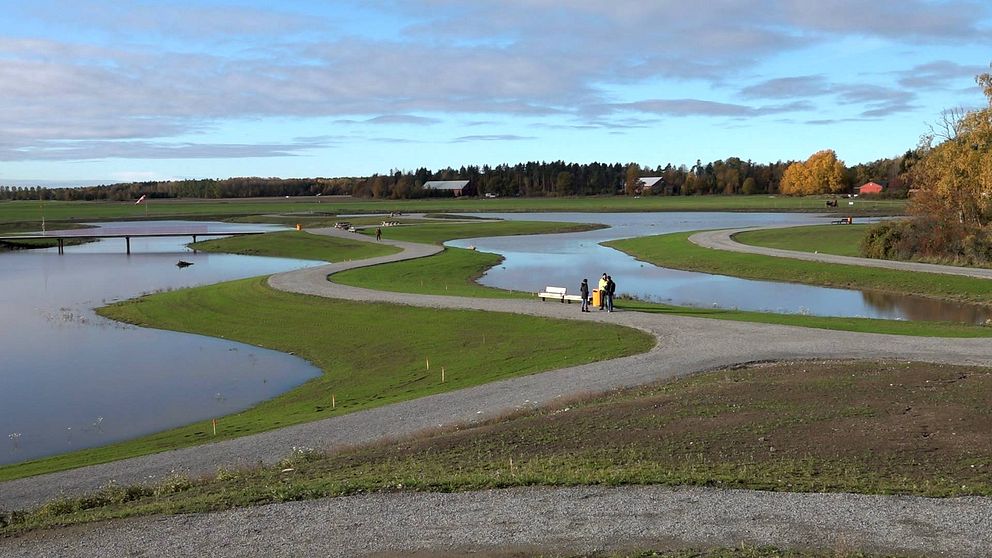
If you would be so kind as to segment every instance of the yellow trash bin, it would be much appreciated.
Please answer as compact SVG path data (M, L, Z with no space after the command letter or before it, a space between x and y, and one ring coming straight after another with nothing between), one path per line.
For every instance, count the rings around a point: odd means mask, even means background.
M599 289L594 289L592 292L592 301L591 305L594 307L598 307L601 306L601 293Z

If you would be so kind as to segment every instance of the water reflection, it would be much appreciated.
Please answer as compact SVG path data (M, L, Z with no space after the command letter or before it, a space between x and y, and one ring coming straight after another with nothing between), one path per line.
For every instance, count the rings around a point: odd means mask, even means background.
M661 268L637 260L621 252L599 245L609 240L684 231L752 226L821 223L832 217L809 214L779 214L695 212L691 213L578 213L498 214L505 219L601 223L611 228L579 233L457 240L447 244L460 247L474 246L479 250L501 254L506 260L481 277L480 283L488 286L536 292L550 284L577 290L582 277L594 280L605 272L613 276L619 293L625 293L645 300L697 307L751 310L766 312L893 319L979 323L992 316L988 309L978 305L938 301L907 295L751 280Z
M213 338L125 326L96 316L92 308L139 294L278 272L315 264L299 260L200 253L194 254L184 246L190 238L132 239L132 255L126 255L122 238L69 247L61 257L55 249L0 253L0 308L3 314L0 345L0 463L9 463L120 440L234 412L283 392L319 374L319 370L294 356ZM211 230L256 230L266 227L210 223ZM184 227L182 222L155 222L153 227ZM195 264L185 269L175 267L179 258ZM141 223L125 223L127 227L140 227Z

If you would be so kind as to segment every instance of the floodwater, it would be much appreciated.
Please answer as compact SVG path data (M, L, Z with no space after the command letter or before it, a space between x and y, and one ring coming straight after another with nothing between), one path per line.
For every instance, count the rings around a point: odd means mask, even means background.
M0 465L119 441L189 423L227 415L278 395L320 374L320 370L298 357L214 338L127 326L97 316L92 308L145 293L275 273L321 263L302 260L196 253L185 247L191 238L131 238L131 256L125 254L125 239L117 238L67 248L61 257L56 249L0 252ZM151 223L101 223L101 227L118 231L133 230L223 232L243 230L280 230L284 227L194 222L158 221ZM194 263L189 268L176 267L178 259Z
M479 281L486 286L537 292L548 286L562 286L577 291L582 278L588 278L593 285L604 272L610 274L617 283L617 294L628 294L644 300L694 307L751 310L764 312L927 321L945 321L974 324L983 322L992 316L985 307L875 291L830 288L766 281L757 281L725 276L668 269L641 262L626 254L598 244L610 240L685 231L745 227L749 226L823 223L835 217L812 214L779 214L696 212L672 213L543 213L467 214L473 216L525 220L600 223L611 228L579 233L484 238L451 241L448 245L459 247L475 246L479 250L504 255L505 261L487 272Z

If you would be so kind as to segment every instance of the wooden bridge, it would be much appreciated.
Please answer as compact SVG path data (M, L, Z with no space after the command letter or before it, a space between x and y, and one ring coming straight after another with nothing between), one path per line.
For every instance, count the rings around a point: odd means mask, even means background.
M64 254L65 239L92 239L121 238L125 239L126 253L131 255L131 238L169 237L191 237L193 242L197 242L198 237L242 236L263 234L269 232L277 232L272 230L264 231L211 231L204 227L190 230L153 230L143 230L139 229L127 230L116 228L77 229L73 230L53 231L43 233L10 235L0 236L0 242L43 239L53 239L57 241L58 254Z

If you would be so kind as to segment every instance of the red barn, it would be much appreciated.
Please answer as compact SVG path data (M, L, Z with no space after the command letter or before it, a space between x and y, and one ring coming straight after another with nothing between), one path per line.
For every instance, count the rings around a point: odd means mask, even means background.
M874 194L876 195L881 193L883 189L883 186L877 183L873 182L869 182L857 189L860 195Z

